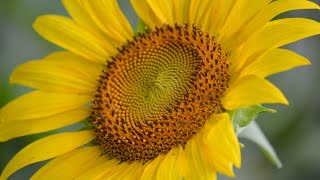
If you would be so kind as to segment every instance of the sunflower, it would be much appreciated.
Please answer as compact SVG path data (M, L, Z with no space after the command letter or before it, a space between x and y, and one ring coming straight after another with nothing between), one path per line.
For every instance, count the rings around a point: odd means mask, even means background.
M62 0L63 4L70 16L46 15L37 18L33 25L34 29L45 39L61 47L66 50L53 53L40 60L33 60L21 65L15 69L10 78L10 82L34 88L35 90L15 99L0 110L0 141L6 141L17 137L49 131L80 122L86 124L84 128L71 132L62 132L47 136L28 145L15 155L2 172L0 179L6 179L17 170L30 164L46 160L52 159L34 174L31 179L205 179L217 179L216 174L220 173L234 177L233 166L240 168L241 164L240 146L228 111L259 104L274 103L288 104L287 100L281 92L265 78L270 75L291 69L295 67L310 64L307 59L291 51L279 47L313 35L320 34L320 23L302 18L292 18L273 20L275 16L287 11L301 9L319 9L319 5L303 0L167 0L131 0L131 3L141 20L143 27L140 33L135 33L120 9L116 0Z

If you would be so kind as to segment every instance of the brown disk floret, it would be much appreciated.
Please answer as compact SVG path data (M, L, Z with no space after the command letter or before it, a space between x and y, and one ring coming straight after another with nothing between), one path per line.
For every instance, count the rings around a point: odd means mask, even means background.
M156 157L161 153L166 153L173 147L180 145L184 146L190 138L202 128L210 115L222 112L220 98L228 86L229 77L227 71L230 64L227 60L227 53L221 49L220 45L215 43L214 38L204 34L194 26L191 27L187 25L173 27L166 25L153 31L141 34L133 41L124 46L104 71L99 80L99 84L92 104L93 112L90 120L96 132L96 142L102 146L107 155L125 161L140 161L145 162Z

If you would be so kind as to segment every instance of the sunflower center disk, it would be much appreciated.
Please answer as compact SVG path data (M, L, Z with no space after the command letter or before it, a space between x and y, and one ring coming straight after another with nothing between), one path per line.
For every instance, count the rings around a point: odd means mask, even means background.
M212 113L222 113L220 97L227 88L229 78L227 71L230 64L227 60L227 53L207 34L203 34L197 27L181 26L176 25L175 27L165 26L154 31L141 35L136 39L126 45L108 66L99 80L99 86L95 95L91 120L97 135L96 142L102 146L107 154L123 161L141 161L145 162L156 157L161 153L166 153L173 147L180 145L184 146L188 140L204 126L205 122Z

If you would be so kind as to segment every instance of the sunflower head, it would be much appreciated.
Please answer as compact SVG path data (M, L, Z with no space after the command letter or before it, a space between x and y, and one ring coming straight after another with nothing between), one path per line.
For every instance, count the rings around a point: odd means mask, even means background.
M138 36L135 40L126 44L113 59L99 79L99 83L93 104L93 110L91 121L97 133L97 142L105 149L106 153L123 161L131 161L140 160L146 162L155 158L160 154L169 152L172 148L180 145L185 146L188 140L202 128L211 114L218 114L224 112L220 99L228 85L229 76L227 72L230 63L227 59L228 56L215 41L213 37L203 33L194 26L190 27L186 23L183 27L176 24L173 28L168 25Z

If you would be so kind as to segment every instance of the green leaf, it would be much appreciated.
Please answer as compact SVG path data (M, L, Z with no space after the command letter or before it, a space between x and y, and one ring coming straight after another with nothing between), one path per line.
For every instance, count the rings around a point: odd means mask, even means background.
M228 112L231 118L233 123L240 127L244 127L251 123L257 116L263 113L274 113L277 111L275 110L264 107L260 105L257 105L248 107L242 108L240 108L236 110Z
M136 34L141 33L141 34L145 34L147 30L147 27L145 23L140 19L139 19L136 31Z
M257 144L262 150L267 157L271 162L272 164L278 168L282 168L282 164L277 155L275 151L270 143L256 122L252 122L252 123L247 126L247 127L239 129L239 137L247 139Z

